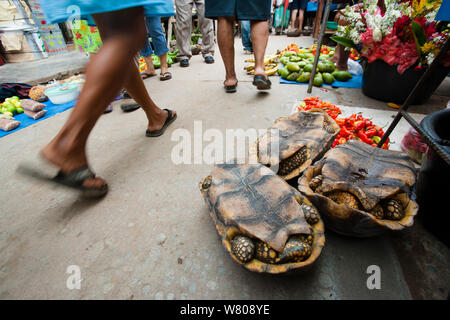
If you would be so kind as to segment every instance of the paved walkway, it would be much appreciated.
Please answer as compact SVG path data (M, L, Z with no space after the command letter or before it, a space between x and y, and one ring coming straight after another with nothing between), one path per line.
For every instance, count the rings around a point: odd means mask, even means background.
M326 232L326 245L315 267L307 273L290 276L269 276L250 273L235 263L222 247L197 186L198 182L210 172L211 164L173 164L171 154L178 142L172 134L178 129L187 129L193 142L194 122L200 121L204 130L214 128L224 133L226 129L268 128L276 118L289 114L293 104L306 96L306 86L280 85L274 76L271 93L258 93L243 69L245 56L241 53L241 46L238 40L236 57L239 82L237 94L226 94L222 87L224 69L218 53L214 65L206 65L198 55L193 57L189 68L172 67L173 80L163 82L154 77L145 81L152 98L161 106L178 110L178 119L163 137L145 138L146 119L142 110L127 114L122 113L116 101L113 113L102 116L89 140L88 151L92 166L99 175L107 179L111 188L109 195L101 201L84 201L70 191L26 179L16 174L14 170L20 161L33 158L62 125L70 111L56 116L0 140L0 266L0 298L64 299L374 299L447 298L449 286L449 250L439 245L430 235L418 226L393 240L388 235L371 239L352 239ZM393 113L384 103L364 97L359 89L329 89L325 91L314 87L313 95L374 117L373 122L385 125L391 121ZM414 117L420 119L430 112L444 107L450 97L442 95L433 96L428 105L411 107ZM417 264L424 260L415 255L415 247L427 243L428 256L426 263L432 266L412 269L400 259L398 252L414 257ZM379 265L382 273L382 290L367 290L367 266ZM80 266L83 279L80 290L67 290L67 268L71 265ZM274 52L292 42L292 38L271 36L268 52ZM392 138L396 149L408 127L403 120ZM410 284L414 279L421 278L420 290ZM311 38L303 38L301 45L311 45ZM393 241L403 243L405 248L393 245Z

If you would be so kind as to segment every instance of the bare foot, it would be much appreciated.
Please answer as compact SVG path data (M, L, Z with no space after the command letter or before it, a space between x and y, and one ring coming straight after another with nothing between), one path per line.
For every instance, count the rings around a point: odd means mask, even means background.
M75 170L87 165L87 160L84 151L80 152L66 152L58 151L57 143L53 139L47 146L42 149L40 153L43 158L50 163L58 167L62 173L67 174ZM107 184L102 178L96 177L97 178L87 179L83 182L82 186L86 188L99 188Z
M254 76L255 74L255 76L258 75L262 76L266 79L268 79L268 76L267 76L264 68L255 68Z
M148 130L153 131L162 129L163 126L166 121L168 116L168 112L165 110L161 110L155 117L155 119L150 122L149 121ZM173 118L176 114L176 111L172 111L172 116Z
M232 86L236 85L236 84L238 81L236 76L228 78L225 81L224 85L227 86Z

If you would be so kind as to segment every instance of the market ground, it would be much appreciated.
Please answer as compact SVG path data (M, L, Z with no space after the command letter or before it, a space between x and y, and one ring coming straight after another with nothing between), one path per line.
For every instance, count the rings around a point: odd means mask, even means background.
M276 77L272 77L273 89L268 93L258 93L243 70L244 58L240 41L236 38L239 85L237 94L225 94L221 84L225 75L218 51L214 65L206 65L198 55L193 57L189 68L172 67L173 79L164 83L153 77L145 81L150 94L160 106L175 108L180 116L163 137L145 138L146 119L142 110L127 114L122 113L116 101L113 113L102 116L91 136L88 147L92 167L110 183L110 193L101 201L85 201L70 191L29 180L15 173L18 162L35 158L38 152L57 132L71 111L66 112L0 139L0 156L2 168L0 172L0 298L5 299L312 299L402 299L419 298L446 299L450 287L449 250L418 224L400 234L367 239L345 238L328 231L326 245L314 268L306 273L289 276L269 276L250 273L235 263L222 247L197 186L198 182L210 172L212 164L174 164L171 159L171 151L178 142L170 140L175 130L185 128L194 136L194 121L201 121L203 130L214 128L225 134L226 129L267 128L276 118L289 114L294 103L306 97L306 85L280 85ZM392 119L393 111L381 102L365 97L359 89L330 89L326 91L313 87L313 95L342 106L346 114L361 111L379 125L386 126ZM420 119L430 112L444 108L450 98L450 84L448 78L426 105L411 107L415 119ZM368 275L366 271L371 264L381 267L381 290L369 290L366 285ZM82 280L80 290L69 290L66 285L69 276L66 272L70 265L80 266ZM292 42L292 38L271 36L267 53L272 53ZM394 149L399 149L401 138L409 127L403 120L392 136ZM300 45L311 45L311 38L297 38Z

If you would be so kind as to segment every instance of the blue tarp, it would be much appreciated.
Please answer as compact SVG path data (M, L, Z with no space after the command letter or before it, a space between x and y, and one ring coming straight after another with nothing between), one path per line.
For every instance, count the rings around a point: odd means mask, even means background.
M306 12L316 12L318 8L318 1L316 2L309 1L307 7ZM331 7L331 11L333 11L337 9L338 5L334 3L332 3ZM324 4L324 8L325 10L325 6Z
M450 0L443 0L443 1L437 14L435 18L435 20L440 21L450 21Z
M346 82L336 81L334 82L330 85L324 84L324 86L342 87L347 88L362 88L362 75L353 75L352 79ZM280 83L285 84L291 84L308 85L308 83L301 83L294 81L290 81L283 79L280 76Z
M9 134L17 131L39 122L43 120L47 119L57 114L67 110L71 108L75 105L76 101L74 101L59 105L55 105L48 100L44 103L47 107L43 109L48 111L47 112L44 117L37 120L34 120L23 113L24 114L15 115L14 117L16 120L21 122L20 126L14 130L7 132L0 130L0 138L1 138Z

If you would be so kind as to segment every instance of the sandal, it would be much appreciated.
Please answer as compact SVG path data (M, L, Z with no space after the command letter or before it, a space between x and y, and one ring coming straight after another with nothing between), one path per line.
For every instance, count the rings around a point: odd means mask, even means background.
M226 80L225 82L224 80L224 84L225 92L228 93L235 93L237 90L238 81L233 85L229 86L225 85Z
M106 184L100 187L96 188L88 188L83 186L83 184L86 180L95 178L96 176L87 165L80 168L72 171L68 173L62 173L60 170L54 177L44 174L42 168L38 169L31 165L24 164L20 164L17 170L20 173L28 176L42 181L54 183L68 187L82 192L83 196L91 198L97 198L102 197L106 195L108 191L108 185Z
M146 132L146 136L149 137L157 137L163 135L168 126L173 122L174 122L177 117L177 114L173 114L172 110L167 109L163 109L166 110L168 113L168 115L166 120L162 128L158 130L155 130L151 131L147 129Z
M164 81L172 79L172 77L171 73L167 71L168 72L161 73L160 76L160 81Z
M131 112L136 110L140 108L140 105L136 103L123 103L121 106L122 111L125 112Z
M142 79L144 80L148 78L150 78L156 76L156 72L155 74L151 74L144 72L142 72L141 75Z
M271 81L263 76L261 75L256 75L254 76L253 85L257 87L258 90L267 90L271 89Z

